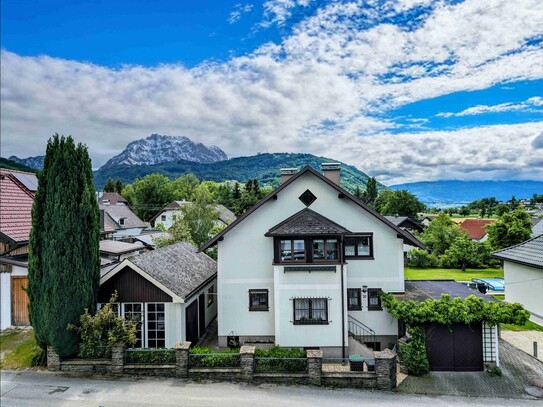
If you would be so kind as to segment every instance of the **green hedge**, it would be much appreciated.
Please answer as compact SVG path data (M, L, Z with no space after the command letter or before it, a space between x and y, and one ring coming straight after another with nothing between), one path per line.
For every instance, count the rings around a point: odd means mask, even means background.
M130 364L175 364L176 360L176 354L174 349L148 349L134 350L130 349L125 352L125 363Z
M295 348L282 348L277 345L270 349L255 349L256 364L256 372L305 372L307 369L307 360L305 351Z
M229 349L225 351L216 351L208 347L195 347L189 350L189 366L196 368L220 368L239 367L241 362L241 356L238 349Z

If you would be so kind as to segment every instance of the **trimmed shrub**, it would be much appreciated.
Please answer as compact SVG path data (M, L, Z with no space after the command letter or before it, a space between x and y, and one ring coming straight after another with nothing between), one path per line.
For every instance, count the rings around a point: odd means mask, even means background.
M125 356L125 363L130 364L176 364L176 354L174 349L131 349L126 351Z
M300 349L294 348L282 348L278 346L274 346L273 348L267 349L255 349L256 365L256 371L261 372L303 372L307 370L307 365L306 352Z
M439 260L436 255L428 253L426 250L419 249L415 249L410 250L407 254L407 264L409 267L420 268L434 268L439 266Z

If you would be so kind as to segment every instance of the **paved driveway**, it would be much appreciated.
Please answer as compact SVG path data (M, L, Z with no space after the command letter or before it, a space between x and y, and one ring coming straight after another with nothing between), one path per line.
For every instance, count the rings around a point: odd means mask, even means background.
M543 363L536 359L517 349L507 342L500 339L500 362L503 376L493 376L485 372L432 372L425 376L420 377L408 376L397 389L397 392L433 395L446 395L476 397L491 397L520 399L521 398L529 399L534 398L525 392L525 387L533 385L534 380L543 378Z

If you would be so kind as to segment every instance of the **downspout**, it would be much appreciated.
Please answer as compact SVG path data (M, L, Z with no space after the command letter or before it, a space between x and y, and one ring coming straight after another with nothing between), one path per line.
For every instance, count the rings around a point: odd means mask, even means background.
M342 234L340 237L340 248L341 270L341 307L342 313L341 311L342 319L342 358L346 359L345 338L345 320L344 287L344 251L343 247L344 241L344 237Z

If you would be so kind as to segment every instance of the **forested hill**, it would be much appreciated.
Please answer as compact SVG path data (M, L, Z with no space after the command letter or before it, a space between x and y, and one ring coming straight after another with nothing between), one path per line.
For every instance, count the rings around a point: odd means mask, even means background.
M8 159L1 157L0 158L0 168L2 168L27 172L35 172L36 170L18 162Z
M94 182L97 188L102 188L108 178L120 179L124 182L131 183L138 177L143 177L148 174L159 173L173 179L187 173L193 173L201 180L208 180L218 182L232 180L243 182L255 177L263 185L270 185L275 187L280 184L280 169L293 167L302 168L307 164L320 171L320 164L326 162L338 162L329 158L315 156L310 154L276 153L273 154L261 154L253 156L232 158L228 160L205 164L186 161L171 162L153 165L121 166L101 169L94 172ZM342 163L341 178L341 183L344 188L350 191L354 191L357 185L363 189L369 177L364 173L353 166ZM386 189L384 185L378 183L379 190Z

